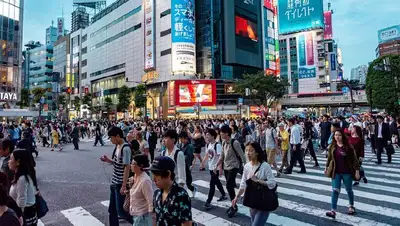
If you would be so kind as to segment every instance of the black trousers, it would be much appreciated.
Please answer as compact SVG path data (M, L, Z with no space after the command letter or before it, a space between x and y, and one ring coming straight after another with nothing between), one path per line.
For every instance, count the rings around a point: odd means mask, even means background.
M315 165L319 165L318 162L314 149L313 143L311 139L307 141L309 142L308 143L307 148L311 156L315 162Z
M101 145L104 145L101 135L96 135L95 140L94 146L96 146L99 141Z
M383 138L377 138L376 141L377 155L377 159L378 163L382 163L382 158L381 158L383 151L384 153L384 148L388 145L384 142ZM392 154L387 152L386 152L389 164L391 162L392 158Z
M289 167L287 169L288 172L292 172L292 170L294 166L297 162L299 162L301 169L302 172L305 172L306 170L304 163L303 156L303 152L301 149L301 144L297 144L295 145L291 144L291 158ZM296 150L294 152L294 146L296 146Z
M236 181L236 177L238 173L239 169L235 168L234 168L230 170L224 170L224 174L226 179L226 188L229 194L230 199L232 200L234 199L236 195L235 193Z
M328 137L324 136L321 136L321 147L323 150L327 149L328 145L329 135Z
M210 170L211 179L210 182L210 187L208 195L207 203L211 203L212 200L214 196L215 192L215 187L217 187L220 192L222 196L226 196L226 194L223 187L221 182L219 179L219 172L218 170L215 174L213 170Z
M187 164L185 163L186 179L186 185L189 190L193 192L194 190L194 186L192 184L193 179L191 173L189 164Z
M153 147L149 148L150 158L151 156L151 161L152 163L154 159L154 155L155 149L156 148Z
M79 150L79 146L78 143L79 139L77 138L73 138L73 142L72 140L74 147L75 150Z

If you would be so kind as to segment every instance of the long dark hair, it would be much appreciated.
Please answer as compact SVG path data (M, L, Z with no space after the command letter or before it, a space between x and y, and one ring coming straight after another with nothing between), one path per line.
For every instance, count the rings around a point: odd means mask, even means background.
M348 141L348 139L346 135L342 129L339 129L335 131L333 137L332 141L332 145L335 145L332 147L338 147L337 142L335 138L335 133L338 132L340 133L342 137L343 149L346 151L350 149L350 145Z
M250 142L245 146L250 146L254 149L257 154L257 161L261 163L265 162L267 161L267 157L265 153L262 149L259 143L257 142Z
M32 179L33 183L33 184L36 188L37 189L38 188L37 183L35 170L32 163L32 154L27 151L23 149L16 149L13 153L13 154L15 161L19 161L19 164L15 172L14 180L12 182L13 185L17 183L17 182L21 176L25 176L26 179L29 184L29 180L28 176Z
M364 142L362 130L360 126L353 125L355 126L352 127L356 130L355 131L360 139L362 144L363 146L364 144Z

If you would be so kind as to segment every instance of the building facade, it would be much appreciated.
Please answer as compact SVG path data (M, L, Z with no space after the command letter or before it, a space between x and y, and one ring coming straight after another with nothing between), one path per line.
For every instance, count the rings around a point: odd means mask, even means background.
M400 53L400 25L397 25L385 28L384 28L378 31L378 43L379 43L376 49L376 58L381 57L387 55L399 55Z
M21 77L22 55L22 42L23 18L24 0L19 0L11 1L0 0L0 5L2 10L0 13L0 27L3 34L0 39L1 48L0 61L1 62L0 69L0 93L2 93L0 101L8 103L10 107L13 107L19 98L21 87ZM7 95L3 94L7 93Z
M366 77L368 73L368 66L366 65L362 65L355 68L354 67L351 71L350 81L351 80L358 80L359 82L359 84L366 84Z
M87 28L85 27L89 26L89 12L88 14L85 7L78 7L72 12L71 21L71 32L74 32L80 29Z
M279 42L277 13L277 9L276 2L269 0L265 0L263 6L263 36L264 40L263 44L264 54L263 53L264 59L264 68L266 75L280 76L280 65L279 46Z
M58 31L57 27L51 26L49 26L46 30L46 38L45 42L47 42L44 44L49 45L53 45L53 43L57 41L58 35Z

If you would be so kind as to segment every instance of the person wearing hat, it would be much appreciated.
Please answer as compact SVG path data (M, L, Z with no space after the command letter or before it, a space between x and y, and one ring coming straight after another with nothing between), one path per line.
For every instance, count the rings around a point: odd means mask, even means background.
M176 183L175 178L175 163L172 158L165 156L160 156L155 158L150 168L153 175L153 179L158 189L154 193L153 199L154 201L154 211L156 215L156 226L192 226L192 220L191 201L187 191Z
M376 164L381 164L382 162L381 156L384 148L385 148L391 144L390 129L388 123L383 122L383 118L381 115L377 115L377 123L375 127L375 142L377 150L377 160ZM391 155L394 154L389 151L387 151L388 162L386 163L391 163Z
M130 206L129 210L130 214L133 218L133 226L151 226L152 224L153 202L153 193L154 193L151 179L145 171L150 165L149 161L148 156L143 154L139 154L134 156L131 164L131 169L134 174L133 180L133 184L129 191L130 197Z

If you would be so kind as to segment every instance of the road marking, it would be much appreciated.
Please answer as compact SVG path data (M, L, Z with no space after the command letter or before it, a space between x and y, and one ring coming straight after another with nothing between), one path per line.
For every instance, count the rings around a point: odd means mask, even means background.
M383 166L379 166L376 164L367 165L366 162L363 162L362 167L366 169L376 170L380 170L385 171L399 173L400 171L400 166L398 167L391 167L391 165L389 164ZM326 165L326 162L324 161L319 162L320 165ZM306 160L309 160L308 156L307 158L306 156Z
M98 220L98 219L91 215L91 214L81 207L78 207L70 209L61 211L61 212L73 225L78 226L103 226L105 225Z
M45 226L41 220L39 218L37 225L38 226Z
M316 207L303 204L282 199L279 199L279 205L280 207L310 215L321 218L325 218L325 214L327 210L321 209ZM337 212L337 216L335 221L345 224L355 225L372 226L390 226L390 225L362 218L355 216L351 216ZM276 216L282 218L273 223L273 219L270 219L273 213L270 213L270 217L268 219L268 223L284 226L285 225L291 226L294 225L298 226L299 224L294 222L284 221L289 217ZM224 201L222 202L212 202L212 205L217 206L223 208L230 205L230 201ZM209 182L203 181L204 180L199 180L192 183L196 185L207 188L209 187ZM202 201L206 201L208 196L197 191L196 195L196 199L201 199ZM241 208L248 208L244 206L239 204L239 212ZM300 222L300 226L307 223ZM235 189L236 193L240 190L239 189ZM279 193L280 188L279 186L278 193Z

